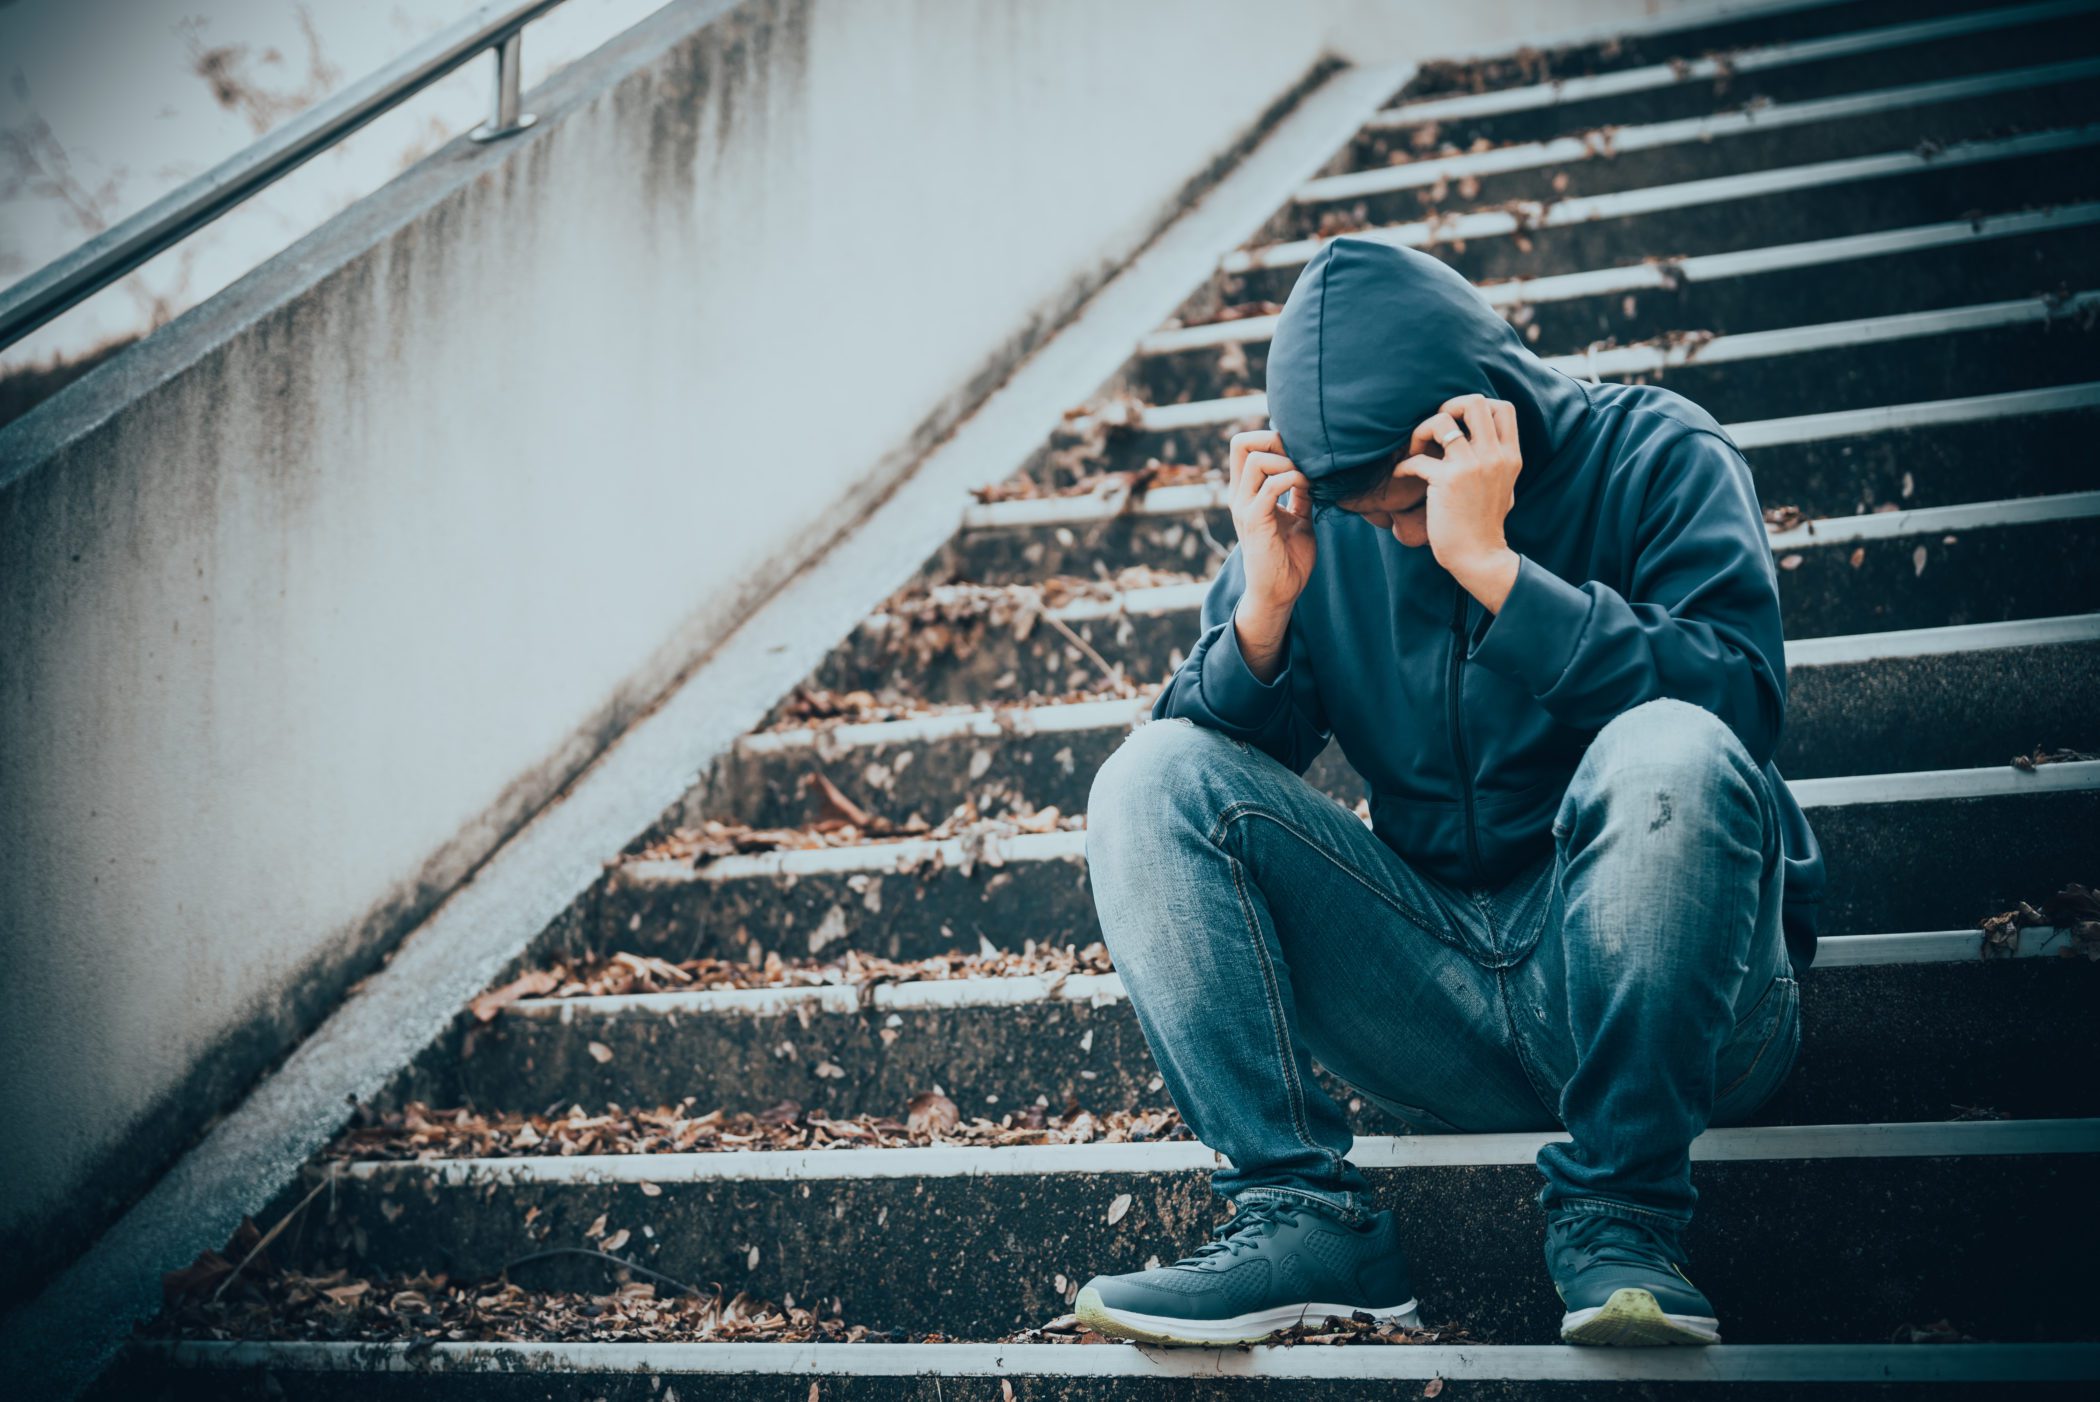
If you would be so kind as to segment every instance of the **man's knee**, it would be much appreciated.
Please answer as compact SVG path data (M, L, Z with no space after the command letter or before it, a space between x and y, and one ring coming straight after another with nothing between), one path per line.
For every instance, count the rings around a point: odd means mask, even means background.
M1697 855L1724 831L1754 851L1767 845L1760 827L1765 823L1761 775L1738 737L1714 712L1674 698L1661 698L1627 709L1601 729L1586 752L1567 791L1556 825L1557 835L1585 843L1612 827L1640 838L1639 845L1662 860L1673 847L1682 855Z
M1088 829L1094 831L1131 822L1150 827L1164 816L1186 808L1199 796L1201 778L1225 753L1236 748L1230 738L1181 718L1151 721L1136 727L1100 767L1091 785L1088 804Z
M1623 711L1600 730L1585 753L1578 778L1579 786L1594 791L1633 781L1648 785L1660 777L1677 777L1694 786L1716 775L1747 775L1756 769L1739 737L1713 711L1675 698L1657 698Z

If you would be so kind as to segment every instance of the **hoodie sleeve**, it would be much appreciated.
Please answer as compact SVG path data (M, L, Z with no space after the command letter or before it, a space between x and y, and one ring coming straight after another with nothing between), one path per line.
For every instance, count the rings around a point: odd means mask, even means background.
M1231 619L1245 585L1242 558L1236 546L1226 559L1207 594L1200 614L1201 632L1192 649L1156 699L1150 714L1155 721L1182 717L1256 746L1301 776L1326 745L1330 734L1318 701L1309 662L1293 625L1288 639L1285 666L1266 684L1255 676L1240 651Z
M1622 711L1659 696L1678 698L1712 711L1733 729L1760 767L1772 758L1784 719L1785 663L1776 571L1747 463L1733 445L1713 433L1694 431L1668 445L1648 482L1634 530L1626 594L1601 581L1565 581L1524 554L1506 603L1469 653L1470 659L1519 680L1563 724L1597 730Z

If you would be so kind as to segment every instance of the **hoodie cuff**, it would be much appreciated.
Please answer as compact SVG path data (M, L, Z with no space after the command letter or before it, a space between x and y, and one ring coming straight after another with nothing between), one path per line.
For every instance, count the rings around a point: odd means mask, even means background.
M1273 680L1264 684L1251 670L1238 645L1235 623L1229 616L1221 626L1222 633L1205 652L1201 673L1201 694L1211 712L1230 726L1252 732L1261 729L1287 701L1290 672L1287 648L1285 663Z
M1558 684L1574 656L1595 602L1591 596L1520 553L1518 574L1500 611L1467 657L1524 683L1534 696L1544 696Z

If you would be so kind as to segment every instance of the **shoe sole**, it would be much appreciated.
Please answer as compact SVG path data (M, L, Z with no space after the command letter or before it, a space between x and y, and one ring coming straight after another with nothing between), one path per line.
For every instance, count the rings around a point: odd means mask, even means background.
M1566 1313L1559 1332L1563 1341L1571 1344L1617 1346L1711 1345L1719 1342L1718 1321L1712 1317L1672 1314L1664 1311L1651 1291L1638 1288L1623 1288L1614 1292L1603 1305Z
M1419 1313L1417 1300L1386 1308L1316 1303L1282 1306L1214 1320L1197 1320L1151 1315L1108 1307L1093 1286L1081 1289L1075 1304L1076 1321L1098 1333L1139 1342L1199 1346L1254 1343L1308 1320L1347 1319L1361 1312L1383 1322L1418 1328Z

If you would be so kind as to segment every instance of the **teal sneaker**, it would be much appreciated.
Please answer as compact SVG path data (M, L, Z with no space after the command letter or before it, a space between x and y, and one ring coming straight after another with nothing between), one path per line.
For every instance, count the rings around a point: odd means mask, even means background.
M1682 1273L1685 1257L1674 1236L1639 1223L1596 1213L1564 1214L1549 1220L1545 1248L1548 1269L1566 1308L1560 1331L1562 1341L1573 1344L1636 1346L1713 1344L1719 1342L1718 1322L1710 1302Z
M1383 1321L1414 1327L1420 1321L1406 1256L1391 1212L1372 1213L1356 1226L1307 1200L1259 1197L1240 1202L1234 1215L1211 1231L1212 1240L1172 1265L1124 1275L1094 1277L1081 1288L1074 1306L1078 1322L1102 1334L1150 1343L1216 1345L1255 1342L1298 1324L1365 1313Z

